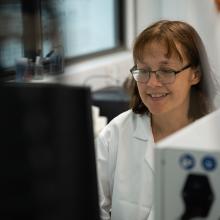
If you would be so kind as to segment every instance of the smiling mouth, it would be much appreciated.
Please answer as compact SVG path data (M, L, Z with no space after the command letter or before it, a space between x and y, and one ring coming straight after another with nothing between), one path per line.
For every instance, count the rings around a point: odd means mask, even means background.
M169 94L167 93L156 93L152 94L146 94L149 96L154 99L159 99L167 96Z

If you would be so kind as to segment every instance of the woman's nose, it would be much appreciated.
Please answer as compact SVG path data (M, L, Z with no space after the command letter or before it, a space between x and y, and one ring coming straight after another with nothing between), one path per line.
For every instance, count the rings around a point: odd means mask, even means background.
M150 72L149 81L148 79L147 85L152 86L161 86L162 84L161 83L157 78L157 76L155 72Z

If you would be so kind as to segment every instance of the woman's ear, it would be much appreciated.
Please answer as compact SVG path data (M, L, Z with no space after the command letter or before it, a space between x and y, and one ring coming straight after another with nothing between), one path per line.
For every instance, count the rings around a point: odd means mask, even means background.
M199 68L197 68L193 70L191 80L192 85L195 85L199 83L201 78L201 73Z

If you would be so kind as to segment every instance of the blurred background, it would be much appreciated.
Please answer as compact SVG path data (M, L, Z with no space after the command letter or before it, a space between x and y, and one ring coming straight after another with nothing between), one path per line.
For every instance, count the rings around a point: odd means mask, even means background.
M219 0L213 0L103 0L31 0L27 1L23 0L0 0L0 81L52 82L57 81L65 84L74 85L83 85L90 86L94 94L96 102L101 99L111 99L115 100L115 97L127 103L128 98L124 92L124 87L129 76L129 69L133 66L132 55L132 48L134 39L142 30L153 22L162 19L171 19L187 21L196 28L205 43L212 69L218 79L220 76L220 64L219 60L220 54L220 25ZM120 111L126 109L123 103Z
M64 60L64 67L57 71L47 72L43 70L44 76L54 75L67 83L87 84L91 85L93 89L96 89L111 85L121 85L129 74L129 69L132 65L132 59L131 52L133 41L137 34L150 24L159 19L174 19L187 21L195 27L203 39L206 46L212 67L215 73L219 75L220 63L218 62L220 50L220 28L218 0L118 0L31 0L27 1L23 0L0 0L0 77L2 81L15 78L16 61L25 56L29 61L36 62L36 57L45 58L52 58L55 50Z

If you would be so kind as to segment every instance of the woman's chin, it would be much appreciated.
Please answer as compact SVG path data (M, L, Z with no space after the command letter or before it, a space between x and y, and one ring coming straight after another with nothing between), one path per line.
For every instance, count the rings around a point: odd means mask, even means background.
M151 107L152 108L148 108L151 114L154 115L160 115L165 113L166 112L165 109L161 108L157 108L159 107L155 108Z

